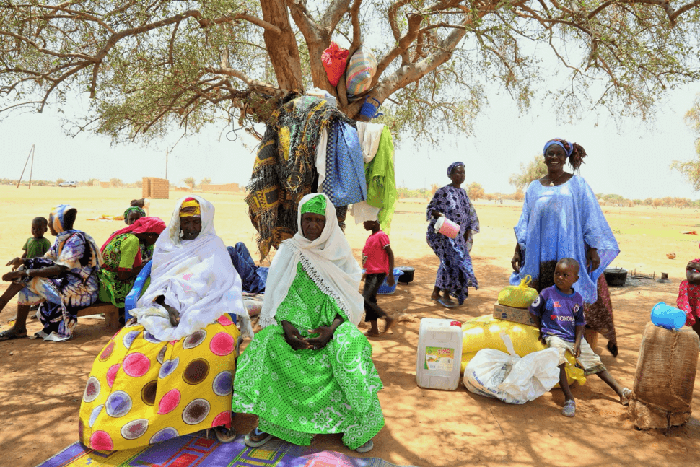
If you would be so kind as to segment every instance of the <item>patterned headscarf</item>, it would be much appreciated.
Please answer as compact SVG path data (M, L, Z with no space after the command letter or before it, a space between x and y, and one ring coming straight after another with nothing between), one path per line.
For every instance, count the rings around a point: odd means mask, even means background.
M450 177L452 173L452 171L457 167L466 165L462 162L454 162L448 167L447 172L447 176Z
M61 233L65 231L65 212L72 210L76 210L73 206L66 204L62 204L53 208L50 215L51 222L54 229L57 233Z
M114 238L119 235L126 233L138 234L141 233L155 233L159 234L166 228L166 224L161 219L153 217L141 217L132 224L124 228L113 233L103 245L100 251L103 251L112 240Z
M130 206L130 207L126 209L123 215L125 223L128 223L128 218L130 213L133 212L138 212L141 218L142 217L146 217L146 213L141 207L137 206Z
M543 155L545 155L548 148L553 145L557 145L564 149L567 157L571 157L573 150L573 144L563 139L557 138L548 141L545 145L543 149Z
M319 195L310 199L301 206L301 214L310 212L316 214L325 216L326 206L326 199L323 195Z
M201 208L199 202L194 198L189 197L185 199L181 206L179 214L180 217L201 217Z

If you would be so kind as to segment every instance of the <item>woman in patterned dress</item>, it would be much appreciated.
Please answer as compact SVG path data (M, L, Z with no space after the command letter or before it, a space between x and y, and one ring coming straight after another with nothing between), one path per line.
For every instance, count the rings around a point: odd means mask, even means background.
M131 312L137 322L126 326L109 341L94 361L85 389L79 415L79 438L84 445L97 450L124 450L156 443L204 429L215 428L219 440L230 440L236 435L231 428L231 401L233 374L235 370L239 332L228 314L233 313L248 318L242 300L240 279L232 265L223 241L216 235L213 224L214 206L199 196L180 200L168 226L156 242L149 285Z
M465 167L463 162L455 162L448 167L447 174L452 182L448 185L437 190L426 210L426 218L429 222L426 237L427 242L440 260L436 281L431 298L446 307L451 307L456 305L451 299L451 295L456 297L460 306L468 295L468 286L478 288L478 282L474 274L470 253L474 234L479 232L479 221L475 210L466 192L461 186L465 179ZM459 234L453 239L436 232L434 227L437 220L443 216L456 223L460 226Z
M92 238L84 232L72 229L78 212L71 205L59 205L50 213L48 225L56 240L44 257L28 259L15 258L7 264L17 270L5 274L2 279L13 282L0 298L0 311L4 308L11 298L18 294L17 319L12 328L0 334L0 341L27 337L26 322L31 306L40 305L40 319L44 329L36 333L34 338L41 338L47 341L63 341L70 338L77 319L78 311L93 304L97 299L99 285L98 274L102 261L100 252Z
M554 270L557 260L568 257L573 258L580 264L579 279L573 287L584 298L584 312L588 327L604 335L608 340L608 349L615 357L618 352L610 298L603 272L619 253L618 245L593 191L583 178L564 170L567 160L574 170L578 169L586 156L585 148L562 139L553 139L546 143L543 150L544 161L547 166L547 175L530 183L526 193L521 215L515 229L517 243L512 261L513 273L510 278L510 285L517 285L529 275L532 280L530 286L539 291L554 285Z
M104 261L100 273L100 284L99 299L103 302L110 302L119 308L120 320L123 320L125 301L127 295L133 287L135 278L152 256L152 247L155 243L159 235L166 227L164 222L158 218L142 217L123 229L116 232L106 241L101 250Z
M257 333L239 359L233 399L233 411L258 415L258 427L245 438L249 447L260 447L273 436L298 445L309 445L315 434L343 433L343 442L351 449L367 453L373 446L372 439L385 424L377 393L383 386L371 358L372 349L366 337L357 328L363 309L363 297L358 293L361 271L336 220L335 208L324 194L308 194L301 200L298 215L298 233L292 238L283 242L270 267L260 324L264 329Z

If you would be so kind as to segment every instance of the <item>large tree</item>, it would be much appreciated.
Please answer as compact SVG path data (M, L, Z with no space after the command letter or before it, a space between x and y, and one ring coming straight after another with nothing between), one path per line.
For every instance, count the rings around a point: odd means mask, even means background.
M86 92L93 98L88 115L78 127L111 136L114 140L155 137L171 129L173 123L190 132L222 117L251 130L253 122L263 122L286 94L316 86L337 96L341 111L356 119L365 97L383 104L386 119L399 128L429 137L442 130L469 131L474 117L486 100L484 85L497 81L525 110L533 98L552 97L567 116L575 116L592 107L607 106L614 115L634 114L646 117L663 91L678 83L698 78L699 0L651 0L331 0L311 2L304 0L211 0L203 1L113 0L21 1L0 0L0 112L29 107L41 111L48 105L62 107L75 92ZM328 81L320 57L332 39L345 43L354 52L363 43L376 53L378 65L370 90L363 96L347 97L343 80L335 89ZM558 88L542 89L543 76L551 77L559 74ZM540 60L547 53L554 59Z
M700 96L697 96L692 108L686 113L685 118L686 122L693 130L698 137L695 142L695 148L696 154L693 160L687 161L674 160L671 164L671 168L679 171L693 187L694 191L700 191Z

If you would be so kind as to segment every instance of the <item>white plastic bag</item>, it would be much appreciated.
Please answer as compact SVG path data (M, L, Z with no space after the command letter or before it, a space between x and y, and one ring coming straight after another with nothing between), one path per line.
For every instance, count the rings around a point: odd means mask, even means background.
M463 380L466 388L471 392L488 397L497 398L508 403L521 404L533 400L547 392L559 382L559 355L556 349L549 348L520 357L515 353L510 337L504 333L500 333L501 337L508 350L509 354L493 349L482 349L474 356L465 369Z

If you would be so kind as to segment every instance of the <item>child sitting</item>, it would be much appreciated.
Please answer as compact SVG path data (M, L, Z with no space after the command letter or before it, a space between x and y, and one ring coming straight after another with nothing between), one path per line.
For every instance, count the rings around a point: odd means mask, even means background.
M579 264L574 258L563 258L557 262L554 274L554 285L543 290L538 297L530 306L529 310L540 332L540 339L549 347L556 348L559 352L560 373L559 384L565 395L565 402L562 414L572 418L575 414L575 402L568 383L565 368L567 362L565 355L567 350L576 358L586 375L596 374L618 394L623 405L628 405L632 392L627 388L622 387L608 372L597 354L595 354L583 336L586 325L583 310L583 300L580 294L573 289L573 284L578 280Z
M686 313L686 326L691 326L696 333L700 334L700 258L689 261L686 267L686 280L682 281L680 285L677 300L677 307Z
M379 318L385 319L385 333L390 329L394 320L377 305L377 293L386 276L388 286L395 285L393 272L394 266L394 257L387 234L381 231L380 224L375 220L364 221L364 229L372 232L368 238L363 249L363 267L365 268L363 293L365 314L365 322L370 322L371 328L367 333L368 337L379 335L377 324Z
M42 217L37 217L32 220L31 229L32 237L28 238L26 242L22 248L24 252L21 258L26 259L41 257L51 248L51 243L48 239L44 238L44 234L48 231L48 222L46 218Z

